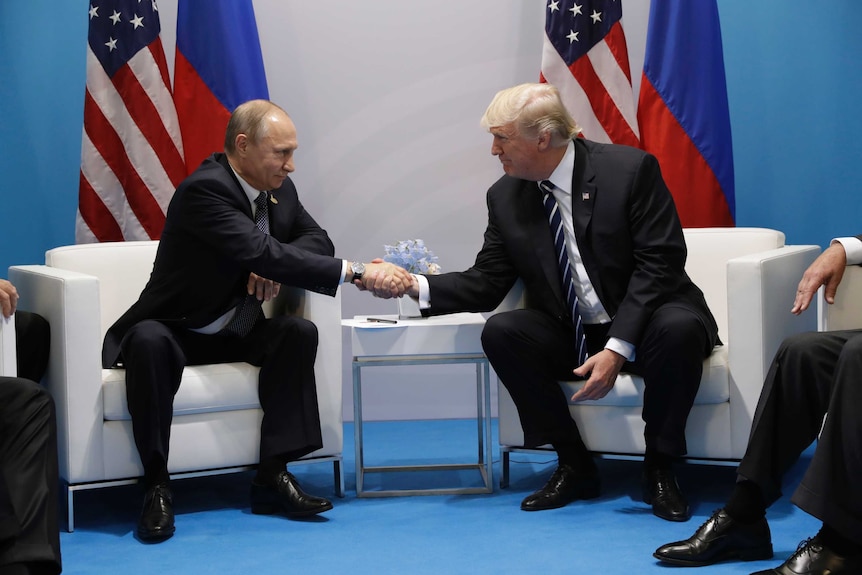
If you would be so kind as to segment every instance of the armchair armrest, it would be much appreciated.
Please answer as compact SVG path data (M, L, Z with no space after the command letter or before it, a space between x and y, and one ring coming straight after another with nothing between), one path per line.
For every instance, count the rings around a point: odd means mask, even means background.
M55 401L57 414L60 474L66 480L83 481L102 478L105 473L101 450L88 449L88 445L101 445L103 410L101 395L101 355L102 335L100 325L99 282L95 276L42 265L28 265L10 267L10 279L16 286L27 309L43 316L51 325L51 338L48 370L44 381ZM69 453L86 454L72 461Z
M765 377L775 353L783 340L794 333L816 330L816 314L810 309L798 316L790 313L797 285L804 271L820 253L819 246L798 245L788 246L731 259L727 264L728 361L730 370L731 450L734 458L740 459L744 454L755 409Z
M837 291L834 304L828 304L823 297L823 287L819 289L817 294L818 322L819 331L855 329L862 328L862 281L862 266L847 266Z
M274 314L298 315L314 323L318 331L318 346L315 367L315 377L317 385L318 404L324 442L324 452L341 453L343 446L342 372L341 289L334 297L290 286L282 286L278 297L264 306L265 313L269 318Z
M11 317L7 318L0 316L0 376L5 377L17 377L16 343L15 320L14 313Z

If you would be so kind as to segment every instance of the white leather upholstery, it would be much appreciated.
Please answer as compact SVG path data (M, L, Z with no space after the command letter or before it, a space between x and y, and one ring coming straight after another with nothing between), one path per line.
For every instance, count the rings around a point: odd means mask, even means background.
M819 327L820 331L852 329L862 329L862 282L862 266L848 266L845 270L842 280L838 287L834 303L830 305L823 298L823 288L820 289L817 295L817 303L819 319Z
M136 301L151 272L158 241L89 244L62 247L47 251L45 266L15 266L10 269L10 278L32 310L42 314L51 324L51 356L45 381L57 404L59 440L60 476L69 486L70 531L72 527L72 492L101 482L138 478L143 472L134 444L126 401L124 369L101 369L101 351L104 334L117 318ZM244 362L186 367L175 401L168 467L172 475L209 473L234 470L258 463L260 421L262 416L257 395L258 369ZM337 495L343 495L343 471L340 464L343 447L341 363L341 316L340 293L335 298L293 288L283 288L278 300L265 306L266 313L295 313L315 323L320 337L315 370L324 447L305 458L333 461ZM206 297L206 286L201 287L201 297Z
M0 315L0 376L5 377L17 377L16 342L14 316L7 318Z
M704 293L718 324L720 337L723 342L704 363L704 375L687 426L688 457L692 459L739 461L744 453L755 408L766 372L778 345L788 334L816 329L816 316L810 310L799 317L789 313L799 278L820 251L819 246L784 246L784 234L774 230L755 228L704 228L684 230L688 249L687 272ZM642 411L643 385L642 378L622 373L610 393L604 399L569 406L590 451L608 454L642 455L644 450ZM499 385L499 435L503 459L503 485L507 480L509 451L523 449L523 433L516 409L506 389ZM509 309L520 304L517 294L511 294L501 309ZM583 382L561 382L570 397Z

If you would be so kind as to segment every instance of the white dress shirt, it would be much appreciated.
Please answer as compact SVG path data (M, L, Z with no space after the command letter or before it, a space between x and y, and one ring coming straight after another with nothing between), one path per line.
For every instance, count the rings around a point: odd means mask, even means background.
M589 278L578 248L574 230L572 214L572 181L574 169L575 151L574 143L570 140L565 154L560 163L548 179L556 186L553 193L561 213L569 258L572 269L574 286L579 300L578 307L584 324L602 324L611 322L611 318L601 303ZM635 361L636 350L633 344L617 338L610 338L604 347L617 353L630 361ZM423 275L416 275L420 293L418 300L420 309L431 308L430 291L427 280ZM535 194L543 194L537 185Z

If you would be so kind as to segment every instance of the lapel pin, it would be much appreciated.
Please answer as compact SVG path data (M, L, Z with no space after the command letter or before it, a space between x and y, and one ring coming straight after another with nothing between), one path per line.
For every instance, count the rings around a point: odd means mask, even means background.
M583 194L582 192L582 200L586 201L590 199L590 195L588 192L584 192Z
M269 196L271 203L276 204L278 204L278 200L276 199L274 195L270 194Z

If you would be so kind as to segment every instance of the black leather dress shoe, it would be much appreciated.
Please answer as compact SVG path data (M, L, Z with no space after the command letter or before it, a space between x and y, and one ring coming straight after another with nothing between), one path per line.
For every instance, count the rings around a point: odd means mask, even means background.
M669 468L646 468L642 476L642 493L644 502L652 505L654 515L669 521L687 521L691 516L690 507L679 487L673 471Z
M756 572L752 575L853 575L862 573L862 556L856 556L845 558L838 555L819 543L816 537L804 541L799 545L796 552L780 566L776 568Z
M162 541L172 536L175 532L174 515L172 504L172 493L166 484L160 484L148 489L145 495L142 510L137 527L137 534L140 539L147 542L155 542Z
M770 530L765 517L749 526L735 521L722 509L717 511L687 540L667 544L657 549L653 556L660 560L672 564L687 566L704 566L730 559L746 561L768 559L773 556Z
M534 511L552 509L562 507L578 499L591 499L600 496L600 481L596 475L588 475L578 474L574 468L565 464L558 466L544 487L524 499L521 504L521 509L527 511Z
M291 473L284 471L279 474L275 486L262 485L253 482L251 488L251 511L255 514L273 514L280 511L290 518L295 518L311 516L332 509L332 503L327 499L306 494L300 487L296 479Z

